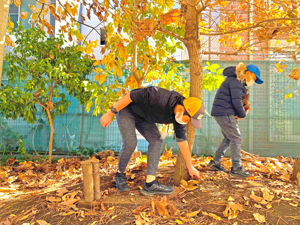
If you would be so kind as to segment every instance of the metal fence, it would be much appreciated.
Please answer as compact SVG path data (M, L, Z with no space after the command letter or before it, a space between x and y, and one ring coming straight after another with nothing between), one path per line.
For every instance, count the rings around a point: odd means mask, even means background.
M260 67L264 84L260 85L252 85L250 93L251 111L245 119L240 120L239 124L243 140L242 148L251 153L258 154L262 156L275 156L279 155L288 156L296 156L300 154L300 97L295 97L281 101L284 97L284 93L290 92L289 88L292 84L297 85L296 82L288 82L288 78L276 71L275 61L250 61ZM92 113L87 113L84 106L80 106L78 101L74 98L68 97L71 102L68 113L61 115L55 119L54 126L55 131L54 138L54 152L67 152L77 148L80 146L98 149L112 149L118 152L121 148L122 142L116 121L112 122L107 128L103 128L100 124L100 116L93 116ZM16 146L16 135L20 134L24 143L24 147L29 151L35 149L39 151L47 151L47 147L50 134L50 128L46 120L39 111L38 116L39 122L35 124L29 124L21 119L13 120L1 118L0 123L0 135L1 149ZM215 152L222 138L219 126L212 117L205 115L202 121L203 127L197 131L193 150L194 154L211 154ZM203 98L207 111L210 113L216 90L210 92L204 91ZM146 153L148 144L146 140L140 135L138 135L138 149ZM172 146L175 151L178 151L178 145L171 135L164 140L168 147ZM232 65L236 65L240 62L234 61L210 61L211 64L215 63L219 64L222 68ZM296 65L292 63L286 63L290 72ZM94 79L95 74L90 74L90 80ZM1 82L5 85L8 82L5 79ZM250 63L245 60L245 64Z

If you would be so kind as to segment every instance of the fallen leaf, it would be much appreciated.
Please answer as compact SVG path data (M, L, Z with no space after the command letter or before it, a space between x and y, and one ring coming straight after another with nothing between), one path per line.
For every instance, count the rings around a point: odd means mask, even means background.
M232 219L236 218L238 215L239 211L243 211L243 208L241 204L239 203L236 204L232 202L229 202L227 206L226 205L226 209L223 212L224 217L227 217L229 220Z
M41 220L40 220L35 221L39 224L37 225L50 225L50 223L45 222L47 221Z
M262 206L258 204L254 204L254 207L261 209L262 207Z
M183 204L184 203L186 203L188 202L184 199L182 199Z
M183 222L177 219L176 218L176 223L179 224L183 224Z
M136 219L135 224L138 225L143 225L144 223L144 221L140 215L135 215Z
M212 213L210 213L202 212L203 215L206 215L211 217L215 219L220 221L221 220L222 220L220 217Z
M187 183L185 180L181 180L181 187L188 191L189 191L193 190L197 188L197 186L194 186L199 183L199 181L193 180L189 180Z
M147 213L145 212L141 212L140 214L143 219L148 222L151 223L153 222L151 219L147 218Z
M269 204L265 207L268 209L272 208L272 206L273 205Z
M263 193L263 198L268 201L269 201L269 202L273 200L274 196L275 195L270 195L270 191L266 188L262 188L261 190Z
M264 216L259 214L260 213L254 213L253 215L256 220L260 223L266 222L265 219L265 217Z
M252 195L251 193L250 198L257 202L260 202L264 199L262 197L256 196L252 191Z
M228 201L234 201L234 199L230 196L229 195Z
M61 202L61 198L57 198L57 197L52 196L50 197L46 197L46 201L55 202Z
M155 201L155 207L159 215L163 216L167 216L168 218L169 214L167 210L166 207L166 206L159 201Z
M298 207L298 203L290 203L288 204L294 207Z
M186 214L185 217L194 217L201 211L199 210L197 211L196 211Z
M57 190L57 196L61 197L67 192L68 192L67 188L62 188L64 189Z
M116 207L113 206L109 208L108 209L108 210L112 210Z

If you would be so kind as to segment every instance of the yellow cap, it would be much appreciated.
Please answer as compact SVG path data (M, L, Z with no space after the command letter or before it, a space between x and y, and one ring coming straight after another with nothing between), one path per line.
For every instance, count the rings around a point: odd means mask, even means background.
M202 105L202 101L198 98L194 97L190 97L186 99L183 102L183 104L186 110L192 118L197 112L198 112Z
M184 107L189 115L191 116L191 122L193 126L197 128L201 128L202 127L201 120L202 117L205 113L205 108L202 102L199 98L194 97L190 97L186 99L183 102Z

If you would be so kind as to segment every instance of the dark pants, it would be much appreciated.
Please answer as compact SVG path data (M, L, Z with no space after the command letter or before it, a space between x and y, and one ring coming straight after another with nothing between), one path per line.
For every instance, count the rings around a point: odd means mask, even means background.
M128 110L126 107L118 112L116 116L118 124L119 129L122 137L123 143L122 149L121 149L119 157L119 162L118 166L120 171L124 173L132 154L137 146L137 137L135 129L137 129L140 133L149 143L147 157L147 175L156 175L157 170L161 153L162 146L163 142L159 131L155 123L137 122L136 123L135 119Z
M224 137L216 152L216 154L214 160L216 163L220 163L221 159L224 155L227 149L230 147L231 153L232 162L232 166L235 168L239 167L241 163L241 149L242 139L238 125L238 122L234 115L230 115L232 116L215 116L214 118L221 128L221 131Z

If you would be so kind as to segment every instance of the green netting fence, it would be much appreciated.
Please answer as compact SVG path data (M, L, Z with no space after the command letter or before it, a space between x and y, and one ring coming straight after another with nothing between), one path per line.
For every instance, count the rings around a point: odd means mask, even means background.
M300 97L295 97L281 101L286 93L290 92L291 85L298 85L293 81L289 81L282 73L278 73L275 65L278 61L250 61L260 67L264 84L252 86L250 92L251 110L248 116L244 119L240 120L239 124L243 140L242 149L254 154L258 154L262 156L275 156L279 155L288 156L296 156L300 154ZM84 106L79 105L79 102L74 98L69 97L71 104L67 113L56 118L54 125L55 132L53 148L54 153L66 153L81 146L89 148L102 149L112 149L119 152L123 144L121 138L116 121L112 122L107 128L103 128L100 124L100 115L96 117L92 115L92 108L90 113L86 112ZM29 124L21 119L15 120L0 118L0 141L2 150L16 147L17 139L17 134L21 135L25 148L29 151L33 151L34 147L38 151L47 151L47 147L50 134L50 128L39 109L38 117L40 121L35 124ZM203 129L198 129L196 134L193 153L199 155L204 154L208 155L214 153L222 139L220 129L213 117L205 115L202 121ZM210 113L216 90L210 92L204 91L203 98L207 111ZM138 134L138 150L146 153L148 144L142 136ZM171 134L164 141L168 148L173 146L173 150L178 151L178 145ZM232 65L237 65L239 61L210 61L211 64L217 63L222 68ZM294 63L286 62L287 68L290 72L296 66ZM4 75L2 82L4 85L8 83ZM90 74L90 79L94 80L95 74ZM244 61L247 64L251 62Z

